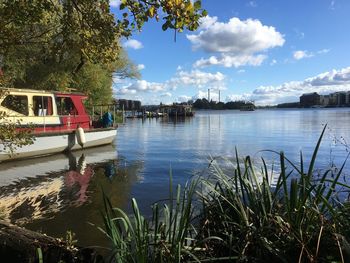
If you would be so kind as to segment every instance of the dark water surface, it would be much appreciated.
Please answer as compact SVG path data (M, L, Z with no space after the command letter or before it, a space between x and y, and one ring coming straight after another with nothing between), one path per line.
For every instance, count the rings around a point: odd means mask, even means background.
M102 227L102 189L110 198L113 205L129 210L131 197L136 197L143 212L150 213L149 207L153 202L167 197L169 186L169 171L172 170L174 183L182 184L196 172L204 171L208 164L209 157L232 157L236 146L241 155L252 155L257 160L262 153L268 160L278 160L278 156L259 152L266 149L279 151L283 150L290 159L299 160L299 152L303 151L305 160L310 159L314 146L326 122L328 126L319 154L318 167L327 167L331 164L341 165L347 154L346 140L350 140L350 108L338 109L276 110L259 110L252 112L228 111L197 111L195 118L179 119L165 119L127 120L126 124L119 127L117 139L114 145L80 151L67 155L59 155L22 161L0 164L0 217L20 225L58 237L64 237L67 230L73 230L81 246L109 246L106 239L94 224Z

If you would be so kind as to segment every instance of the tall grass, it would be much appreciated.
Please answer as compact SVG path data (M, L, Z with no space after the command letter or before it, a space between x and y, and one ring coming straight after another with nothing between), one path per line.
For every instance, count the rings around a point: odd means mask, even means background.
M113 243L113 257L116 262L213 262L217 261L240 262L349 262L350 249L347 241L350 237L350 205L340 202L337 195L339 187L349 189L349 185L339 182L347 157L334 178L330 179L330 170L326 170L319 176L315 176L315 166L317 155L326 128L325 126L317 143L310 162L306 164L301 153L299 165L292 162L282 152L278 153L279 159L278 172L268 166L264 158L260 169L255 167L250 157L240 158L237 150L231 171L221 169L214 159L210 164L210 178L199 177L189 182L182 191L179 184L174 193L170 179L169 199L166 205L155 204L152 208L153 216L148 220L141 214L135 199L132 200L133 215L128 215L119 208L113 208L111 203L105 197L105 232ZM278 177L273 183L273 176Z
M172 182L170 182L169 197L168 202L162 205L157 203L152 206L152 216L150 220L145 219L141 214L136 200L132 198L132 205L133 213L129 216L122 210L118 208L113 208L108 198L104 197L104 203L105 211L104 218L105 228L104 233L109 237L113 244L112 256L116 262L172 262L195 261L200 262L196 255L198 251L205 250L200 244L204 242L197 241L198 233L196 228L193 224L195 218L194 195L198 184L198 180L193 180L182 189L179 184L173 192Z

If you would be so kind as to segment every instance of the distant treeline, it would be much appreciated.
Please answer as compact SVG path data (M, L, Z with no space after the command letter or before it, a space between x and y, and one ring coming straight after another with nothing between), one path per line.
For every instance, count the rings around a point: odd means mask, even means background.
M221 102L211 101L210 102L206 99L205 98L201 99L197 99L193 104L193 107L196 109L211 109L215 110L232 109L239 109L244 106L252 105L254 104L250 102L240 101L232 101L225 103Z
M277 108L298 108L300 107L300 103L298 102L293 102L289 103L282 103L277 105Z

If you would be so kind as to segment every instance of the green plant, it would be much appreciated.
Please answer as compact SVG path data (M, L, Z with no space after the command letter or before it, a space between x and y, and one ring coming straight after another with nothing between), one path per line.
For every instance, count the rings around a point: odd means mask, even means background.
M325 126L317 143L307 170L301 153L300 157L300 165L298 166L285 157L283 152L279 153L280 165L276 185L272 185L271 179L274 173L273 168L269 174L266 162L262 159L262 168L259 172L253 165L249 156L240 161L237 151L232 176L227 176L213 161L212 172L213 177L203 181L210 194L202 195L203 209L202 220L205 224L201 232L201 238L216 235L225 241L208 244L215 247L216 257L229 256L238 256L238 261L257 262L263 262L267 260L271 262L309 262L331 260L343 261L342 246L337 238L341 224L345 220L339 220L339 207L343 207L336 199L337 188L340 184L339 179L344 167L346 160L333 179L328 178L330 170L325 171L318 180L314 176L314 167L318 151L326 128ZM350 236L341 236L345 240Z
M75 239L76 237L75 233L69 230L65 232L67 233L66 234L65 241L66 247L69 251L70 250L76 249L76 245L78 241L79 240Z
M45 262L43 260L43 255L42 250L39 246L37 249L38 262L41 263Z
M180 185L177 186L175 194L173 191L172 180L170 180L169 199L167 203L161 208L159 203L155 203L152 207L152 216L151 220L147 220L141 214L135 199L132 199L133 214L129 217L125 212L118 208L113 208L108 198L104 196L105 213L104 216L105 230L100 229L111 239L113 246L113 256L117 262L181 262L189 260L200 261L195 254L199 251L203 251L206 249L200 246L202 242L198 241L196 238L198 234L193 223L195 216L194 199L195 191L197 188L198 180L193 180L182 190Z

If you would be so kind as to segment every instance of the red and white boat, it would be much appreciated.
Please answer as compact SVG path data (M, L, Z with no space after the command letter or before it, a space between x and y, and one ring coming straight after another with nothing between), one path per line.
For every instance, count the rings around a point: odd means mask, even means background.
M33 144L20 147L15 149L14 154L10 154L4 149L4 145L0 145L0 161L14 159L41 156L60 152L76 150L83 148L93 147L112 143L116 137L117 129L113 124L109 123L104 127L101 125L95 125L85 108L83 102L88 97L83 94L74 93L54 92L19 89L8 89L3 96L0 97L0 112L5 112L6 118L0 120L0 124L6 122L18 123L18 129L22 129L32 127L35 140Z

